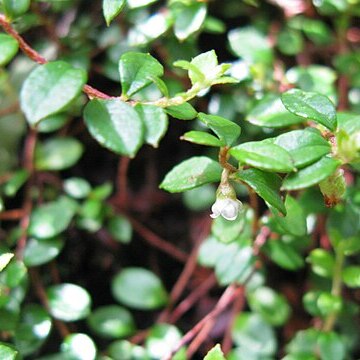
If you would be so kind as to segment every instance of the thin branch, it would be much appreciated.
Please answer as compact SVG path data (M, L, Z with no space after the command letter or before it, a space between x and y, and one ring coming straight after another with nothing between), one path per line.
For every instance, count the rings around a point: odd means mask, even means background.
M15 103L5 108L1 109L0 110L0 117L1 117L12 114L18 111L19 109L19 104L20 103L16 102Z
M24 213L23 209L15 209L11 210L8 210L0 213L0 220L11 221L17 221L21 219L24 215Z
M124 211L128 208L128 190L127 175L130 162L130 158L128 157L121 157L118 164L117 183L118 186L117 191L119 202L120 209Z

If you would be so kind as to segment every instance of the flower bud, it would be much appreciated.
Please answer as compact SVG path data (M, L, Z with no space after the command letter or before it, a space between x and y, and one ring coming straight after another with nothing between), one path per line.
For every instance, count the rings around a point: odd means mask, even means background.
M335 173L319 183L320 189L324 197L325 203L327 207L332 207L339 203L341 199L345 193L346 189L346 184L344 176L344 169L338 169Z

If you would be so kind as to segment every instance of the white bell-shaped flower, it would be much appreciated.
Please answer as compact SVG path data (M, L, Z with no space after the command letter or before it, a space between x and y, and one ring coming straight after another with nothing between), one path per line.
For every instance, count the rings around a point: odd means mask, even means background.
M220 215L227 220L228 220L232 221L236 219L243 206L240 200L229 198L218 198L214 204L213 204L211 209L213 214L209 215L213 218L216 218L220 216Z

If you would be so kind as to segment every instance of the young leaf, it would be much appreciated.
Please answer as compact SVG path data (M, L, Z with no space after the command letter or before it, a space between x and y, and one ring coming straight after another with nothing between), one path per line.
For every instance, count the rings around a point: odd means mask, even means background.
M296 130L282 134L274 139L274 144L278 145L288 151L291 156L296 167L300 168L310 164L318 160L323 156L331 152L331 145L323 138L319 132L308 128L303 130Z
M206 79L211 78L218 65L218 61L217 56L214 50L213 50L200 54L193 59L189 65L189 77L193 85L196 83L203 83Z
M339 160L329 157L325 156L315 163L302 169L295 173L289 174L285 179L282 186L281 190L296 190L306 188L317 184L335 172L335 171L341 163Z
M194 119L197 115L198 114L191 104L190 104L186 102L180 105L170 106L169 106L165 108L165 111L171 116L178 119L183 120L190 120Z
M181 41L185 40L191 35L200 29L206 17L207 9L206 5L198 2L197 2L187 4L185 3L179 3L172 7L172 11L174 14L175 23L174 24L174 28L175 36Z
M159 142L166 132L168 127L168 119L167 115L163 109L159 107L150 105L145 105L139 104L135 106L135 109L139 115L144 125L145 129L145 142L153 146L158 148Z
M12 60L12 59L16 54L18 50L19 46L17 41L12 37L8 35L4 34L0 34L0 66L4 66Z
M221 141L213 135L210 134L202 131L190 131L186 133L181 137L181 140L183 140L202 145L212 146L216 147L220 147L224 145L222 141Z
M144 310L152 310L166 305L168 299L168 295L159 278L151 271L141 268L131 267L133 268L125 268L114 277L112 281L112 294L118 301L132 308Z
M122 88L122 94L128 97L130 97L145 87L152 83L151 77L161 77L163 74L163 66L153 57L149 54L134 52L127 52L121 56L119 63L119 69Z
M286 150L279 146L266 141L255 141L253 142L248 142L237 146L230 149L229 153L242 163L264 170L275 172L287 172L294 171L295 169L291 156Z
M6 16L12 19L19 17L26 13L29 9L31 0L3 0L2 3Z
M217 344L208 352L204 359L205 360L226 360L226 359L223 353L219 344Z
M323 125L333 132L335 130L337 125L336 110L333 104L326 96L312 92L307 92L297 89L292 89L282 94L281 99L288 111L303 118L317 122Z
M121 11L126 3L126 0L103 0L102 9L103 7L103 14L105 18L107 25L109 26L111 22Z
M182 192L203 185L207 183L216 182L220 180L222 169L218 162L204 156L193 157L184 161L173 168L166 176L160 185L160 188L170 192Z
M3 360L15 360L18 356L18 351L15 350L11 347L7 346L4 344L0 344L0 358Z
M260 100L254 108L247 114L246 119L249 122L255 125L273 128L284 127L304 122L303 118L288 112L282 103L280 97L277 95L269 95Z
M240 136L241 130L240 126L231 121L219 116L214 115L210 115L203 113L198 114L199 119L215 133L219 138L222 142L228 146L231 146L238 138Z
M332 277L334 272L335 262L334 256L327 251L323 249L318 248L311 251L310 255L307 258L307 260L311 265L313 272L318 275L323 277L330 278Z
M28 77L23 84L20 95L20 102L21 108L25 114L28 121L31 126L37 125L39 121L50 115L54 114L62 110L74 100L80 93L86 81L86 75L83 70L74 68L68 63L61 61L47 63L36 68Z
M127 156L133 157L143 143L144 131L143 122L135 109L131 106L117 99L111 100L94 99L87 104L84 111L85 122L91 134L100 144L116 153Z
M255 169L248 169L238 172L234 175L236 179L238 179L244 182L248 185L261 197L270 205L279 210L282 214L286 215L286 209L279 192L282 180L281 177L276 174L262 171L254 168Z

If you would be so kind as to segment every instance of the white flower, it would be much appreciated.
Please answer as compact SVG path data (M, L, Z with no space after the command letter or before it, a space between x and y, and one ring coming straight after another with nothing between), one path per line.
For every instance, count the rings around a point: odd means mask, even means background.
M238 214L242 209L242 202L236 199L226 198L220 199L218 198L214 204L213 204L211 209L213 214L209 215L213 218L216 218L220 216L220 215L227 220L231 221L236 219L238 215Z

